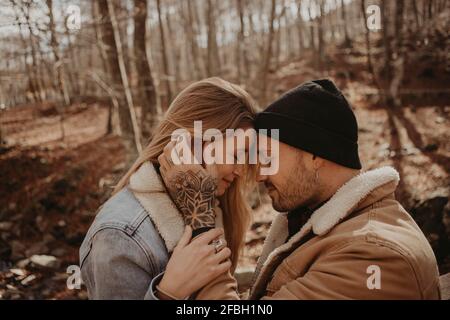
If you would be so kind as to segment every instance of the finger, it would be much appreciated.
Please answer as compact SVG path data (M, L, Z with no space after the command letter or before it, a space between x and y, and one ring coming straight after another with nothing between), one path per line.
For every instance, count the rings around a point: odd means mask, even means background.
M175 148L176 152L177 151L176 153L179 159L183 159L183 154L184 154L183 152L184 150L179 143L177 143L174 148Z
M202 143L202 139L197 138L196 136L192 137L188 134L182 134L177 141L175 147L178 157L184 161L179 161L185 164L200 164L201 162L196 156L194 151L197 148L201 149ZM185 150L188 154L183 154ZM195 146L198 145L198 147ZM193 143L192 141L193 138Z
M229 259L225 261L217 266L215 270L216 274L219 275L221 274L229 271L232 265L231 261Z
M227 247L227 242L225 238L223 237L219 238L221 239L217 239L221 241L221 248Z
M165 182L166 182L167 170L165 167L161 166L160 165L160 170L159 168L162 177Z
M204 245L197 250L199 252L199 256L204 257L210 257L214 256L216 252L214 246L212 245Z
M165 156L170 164L172 165L179 164L183 164L182 159L179 154L180 150L179 149L176 145L171 149L169 155L165 154Z
M164 152L169 151L170 153L170 151L174 146L177 142L177 140L173 140L169 141L163 149Z
M174 148L175 144L176 146L176 141L171 141L164 147L163 152L163 153L166 157L170 157L171 153Z
M199 236L194 240L195 242L196 243L200 245L208 244L212 241L224 234L224 230L221 228L214 228L204 233Z
M166 158L164 154L162 152L162 154L158 156L158 161L161 167L163 167L166 171L170 168L170 164L168 163Z
M203 142L202 138L201 138L194 136L194 149L192 150L190 150L194 165L195 164L201 165L203 166L202 156L201 152L200 154L198 154L195 152L196 148L201 148L201 150L205 150L203 146L202 148ZM197 146L199 147L196 147Z
M212 261L212 263L220 263L227 259L231 256L231 250L227 247L225 248L224 248L216 254L211 257Z
M179 249L183 248L188 245L191 239L192 235L192 229L190 226L186 226L184 232L177 245L176 248Z

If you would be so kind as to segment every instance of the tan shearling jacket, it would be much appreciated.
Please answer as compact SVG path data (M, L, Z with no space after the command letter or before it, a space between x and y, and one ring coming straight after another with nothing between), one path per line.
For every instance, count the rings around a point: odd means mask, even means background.
M330 200L314 212L302 229L285 243L288 233L286 213L278 215L272 224L256 269L250 299L439 299L439 275L435 256L426 238L412 218L395 199L394 193L399 181L399 176L396 170L390 167L384 167L360 174L343 185ZM235 280L230 275L224 275L212 282L199 293L197 299L239 299L234 292ZM313 237L307 237L312 231Z

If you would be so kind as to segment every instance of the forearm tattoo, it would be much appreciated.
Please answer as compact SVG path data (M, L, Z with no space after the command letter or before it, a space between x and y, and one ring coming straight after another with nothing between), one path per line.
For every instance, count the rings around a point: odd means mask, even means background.
M204 228L213 228L215 225L215 215L214 204L217 185L216 181L210 176L200 170L196 172L189 170L185 172L181 171L176 173L169 181L168 185L169 193L183 216L185 224L191 226L193 230Z

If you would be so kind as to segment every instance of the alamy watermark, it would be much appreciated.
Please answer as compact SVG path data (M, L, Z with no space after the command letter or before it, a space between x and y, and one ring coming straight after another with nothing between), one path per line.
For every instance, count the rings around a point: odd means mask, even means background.
M66 19L66 25L67 29L73 31L80 30L81 28L81 10L79 6L77 5L69 5L66 9L67 18Z
M66 274L67 273L71 275L67 278L66 285L69 290L80 290L82 282L81 273L80 267L77 265L69 265L66 270Z
M273 175L277 173L279 168L279 129L259 129L258 132L252 128L245 129L240 128L236 129L226 129L225 133L213 128L208 129L203 132L202 125L202 121L194 121L194 133L193 138L187 129L181 128L174 131L171 136L171 141L177 142L171 153L171 160L175 165L186 164L245 164L260 165L260 175Z
M377 5L369 5L366 9L366 13L368 14L366 24L367 22L367 28L372 31L377 31L382 29L381 22L381 8Z
M367 267L366 272L366 273L370 275L367 279L366 284L368 289L371 290L375 290L373 289L380 290L381 288L381 268L377 265L371 265Z

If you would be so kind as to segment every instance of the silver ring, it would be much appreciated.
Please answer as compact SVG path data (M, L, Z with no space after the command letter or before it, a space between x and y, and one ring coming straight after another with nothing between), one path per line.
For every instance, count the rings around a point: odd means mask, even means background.
M212 240L213 247L214 245L215 252L216 254L221 251L224 247L224 241L223 243L222 239L218 239L213 241Z

